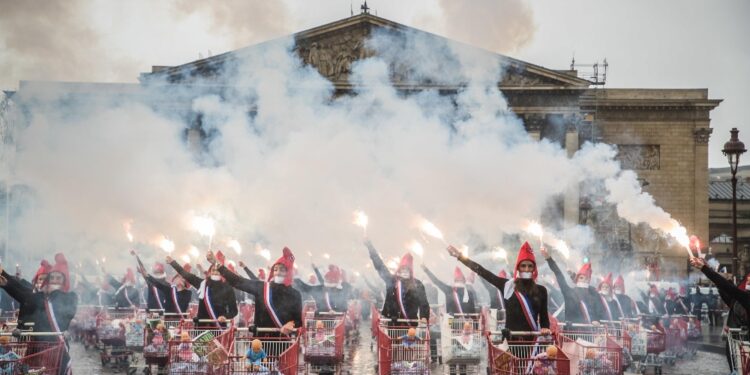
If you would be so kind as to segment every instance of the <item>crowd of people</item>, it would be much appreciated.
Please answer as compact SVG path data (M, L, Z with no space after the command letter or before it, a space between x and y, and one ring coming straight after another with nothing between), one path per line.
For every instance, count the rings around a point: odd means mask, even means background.
M107 273L103 266L100 286L80 276L73 291L67 259L61 254L56 254L53 263L43 261L31 280L9 274L0 267L0 285L12 302L4 308L17 310L17 324L32 323L36 332L64 333L75 315L77 306L86 304L133 310L144 304L147 309L177 314L187 313L191 303L197 303L197 319L212 321L219 325L238 316L238 302L250 300L255 304L253 324L260 328L276 328L280 335L291 335L302 326L303 300L314 300L318 311L345 312L351 299L363 301L363 312L366 316L371 303L377 306L383 318L415 325L430 320L431 304L435 304L442 292L447 314L470 314L479 312L479 292L474 282L476 274L486 291L490 308L504 311L506 329L550 335L550 320L597 325L626 318L653 317L654 324L667 315L686 315L700 311L700 301L687 294L687 285L675 290L660 291L654 284L647 293L627 295L624 277L607 273L594 282L592 264L587 262L573 276L563 271L545 248L540 249L541 260L527 242L521 246L510 274L503 269L490 270L472 260L454 247L448 245L447 252L467 269L455 264L452 282L445 282L423 264L422 269L429 280L425 284L414 275L414 258L410 252L403 255L395 270L387 267L377 249L368 239L364 244L381 283L364 278L365 289L359 289L341 267L331 264L324 275L314 264L314 274L305 282L295 272L295 257L290 249L284 248L281 255L268 269L261 268L255 273L240 261L245 277L220 252L207 252L208 269L182 264L167 256L164 263L155 263L148 271L138 258L135 269L127 268L120 278ZM694 258L691 263L716 285L729 310L728 327L747 326L750 295L746 290L750 275L735 285L708 267L702 259ZM543 259L549 268L550 277L540 278L539 263ZM35 336L35 340L65 340L62 335ZM61 371L70 372L70 357L66 350ZM166 265L175 271L169 278Z

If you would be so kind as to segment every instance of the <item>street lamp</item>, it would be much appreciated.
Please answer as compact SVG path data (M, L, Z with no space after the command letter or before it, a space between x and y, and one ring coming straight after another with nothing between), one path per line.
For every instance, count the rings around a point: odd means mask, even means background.
M733 234L732 240L733 252L733 274L737 274L739 269L737 239L737 220L736 197L736 188L737 182L736 173L738 168L740 155L746 151L744 143L738 139L738 132L737 128L732 128L730 141L726 142L722 151L725 156L727 156L730 165L732 188L732 212Z

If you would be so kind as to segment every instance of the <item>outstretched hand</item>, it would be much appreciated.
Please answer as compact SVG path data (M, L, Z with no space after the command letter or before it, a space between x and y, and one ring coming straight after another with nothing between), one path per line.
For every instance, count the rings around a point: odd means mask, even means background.
M216 258L214 254L210 249L207 253L206 258L208 262L212 264L216 263Z
M543 257L547 260L551 258L551 257L547 249L546 248L542 246L540 249L540 252Z
M447 248L448 254L456 258L460 258L462 256L462 252L456 248L452 245L449 245Z
M241 268L246 268L246 266L244 262L242 261L238 261L238 266Z
M700 269L707 264L706 263L704 259L697 257L693 257L690 259L690 263L694 268L699 269Z
M166 263L172 263L173 259L171 256L167 255L165 258Z

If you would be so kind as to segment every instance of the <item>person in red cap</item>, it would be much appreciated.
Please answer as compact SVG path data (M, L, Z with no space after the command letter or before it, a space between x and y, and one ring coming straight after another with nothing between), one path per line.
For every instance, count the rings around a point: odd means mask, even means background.
M622 317L627 318L636 318L638 315L638 308L636 304L625 292L625 284L624 279L620 274L615 280L613 285L614 297L617 307L618 312Z
M684 285L679 285L679 294L674 298L674 302L672 306L672 309L667 312L671 315L688 315L691 310L690 301L688 297L687 291L687 287Z
M533 331L546 335L550 335L550 325L547 305L548 295L546 288L536 283L538 271L534 254L530 245L526 242L520 247L514 271L513 279L501 278L467 257L460 251L452 246L447 247L449 254L455 257L470 269L489 282L499 290L502 290L506 309L506 328L512 331L522 331L526 332Z
M323 284L310 285L297 278L294 281L294 287L302 293L307 294L314 299L318 313L323 312L346 312L348 307L348 300L341 286L341 270L335 265L331 264L325 275L321 274L317 267L313 264L312 266L317 278L323 280Z
M446 301L446 312L451 315L460 314L473 314L477 312L476 307L476 294L467 288L466 282L466 278L459 267L455 267L454 271L453 284L449 285L443 282L438 278L423 264L422 269L437 288L444 294Z
M140 299L138 290L136 287L136 283L135 274L132 268L127 268L126 274L119 281L112 276L106 273L102 264L102 270L107 276L107 281L114 289L114 302L116 308L132 308L130 309L138 308L140 304Z
M574 323L581 323L598 325L600 320L607 320L604 306L598 292L591 285L591 263L585 262L574 278L575 287L570 287L563 272L546 249L541 249L542 256L546 259L550 269L555 275L555 279L560 287L565 303L565 320Z
M655 284L650 284L648 294L644 295L644 301L646 301L647 313L655 317L661 317L666 315L665 300L661 296L659 290Z
M156 285L157 283L166 285L170 285L166 281L166 274L163 263L157 262L152 266L152 274L148 274L144 268L139 266L137 268L139 273L143 276L147 286L147 310L161 310L167 312L167 296L165 292Z
M148 294L151 295L157 293L164 298L156 309L163 309L166 313L173 314L187 314L192 295L189 289L189 285L178 273L172 278L171 283L166 280L166 273L161 278L147 273L145 269L139 266L138 270L144 278L150 289L156 289ZM182 268L187 272L191 272L191 265L187 263ZM160 269L155 267L155 271ZM163 265L161 269L163 273Z
M391 274L377 251L369 240L365 240L365 245L368 251L374 267L386 285L385 298L381 314L385 318L396 320L400 319L429 321L430 313L430 308L422 282L414 277L413 270L413 258L411 253L407 253L402 257L395 274ZM412 322L408 324L417 325Z
M227 281L228 284L237 289L248 293L254 296L256 302L254 320L254 324L260 328L278 328L283 335L291 334L294 330L302 325L302 301L300 292L293 288L293 270L295 258L290 249L285 247L282 252L282 256L273 264L267 281L259 280L250 280L230 271L224 266L218 263L212 252L207 253L207 259Z
M232 319L237 315L238 311L234 289L228 284L226 280L219 271L219 266L223 267L225 260L222 251L218 251L216 257L209 251L212 257L214 257L214 262L206 273L208 277L202 278L188 271L168 255L166 260L180 276L184 280L198 291L198 311L197 318L200 320L210 320L217 321L222 317L226 319Z
M76 313L78 297L75 293L70 291L70 280L68 263L63 254L59 253L55 255L55 263L49 271L46 282L42 284L41 291L35 292L32 287L21 283L14 277L10 277L0 266L0 285L20 303L29 305L33 310L32 320L35 332L48 332L65 333ZM60 341L63 345L62 359L58 374L71 374L69 349L66 341L62 335L46 336L32 336L35 341L53 342Z
M602 279L598 286L598 290L602 304L605 309L605 314L606 320L611 321L620 320L622 316L621 316L620 312L617 307L617 303L613 295L612 288L612 273L610 273Z

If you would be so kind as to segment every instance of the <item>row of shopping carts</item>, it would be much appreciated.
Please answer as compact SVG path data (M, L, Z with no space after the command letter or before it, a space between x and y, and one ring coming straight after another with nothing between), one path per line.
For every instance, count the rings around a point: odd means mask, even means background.
M0 332L0 374L42 374L57 375L61 365L64 352L66 348L62 333L44 332L33 332L33 324L18 327L16 321L4 318Z

